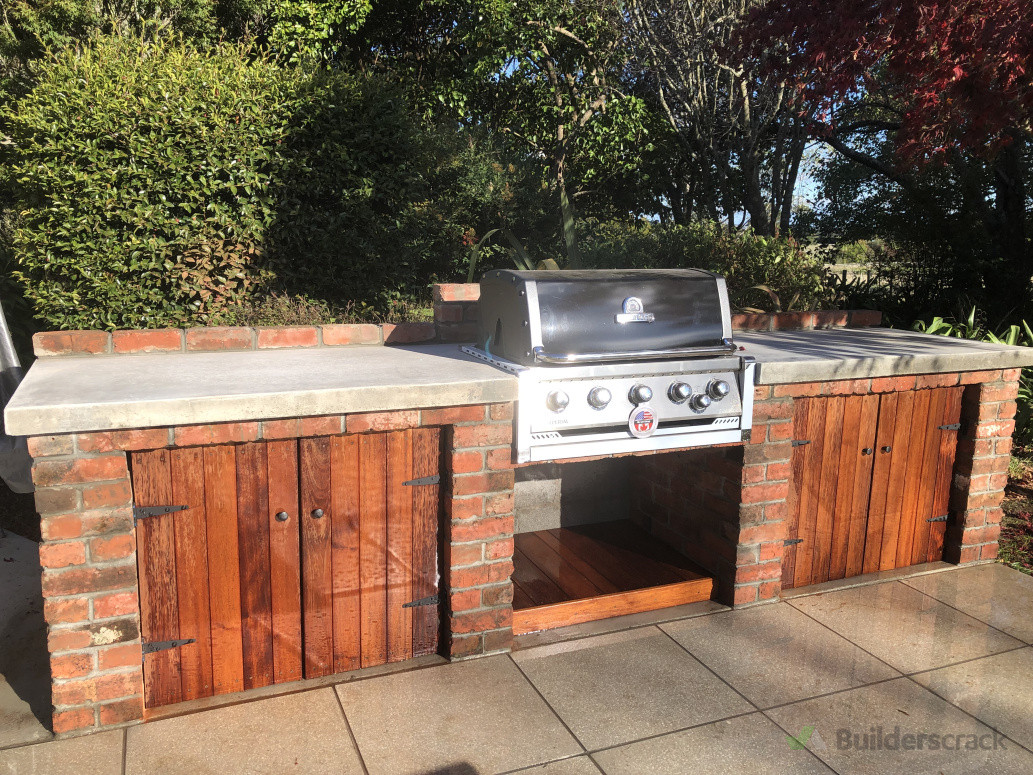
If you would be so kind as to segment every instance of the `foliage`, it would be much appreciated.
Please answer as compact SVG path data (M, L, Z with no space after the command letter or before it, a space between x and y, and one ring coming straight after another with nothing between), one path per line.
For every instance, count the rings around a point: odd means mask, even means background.
M225 309L213 317L213 324L235 326L269 326L383 322L398 322L427 320L431 315L429 301L423 304L405 299L400 300L386 311L375 310L360 302L347 302L339 306L325 300L305 296L274 292L267 295L248 298L239 305Z
M760 4L755 0L711 0L674 4L661 0L643 0L628 6L635 46L653 98L679 140L691 171L675 202L684 215L717 219L720 211L731 229L739 212L748 212L751 229L760 234L788 233L795 186L806 141L806 115L791 84L763 69L764 56L749 58L729 45L750 9Z
M1016 569L1033 576L1033 515L1027 512L1017 514L1003 516L1000 538L998 559Z
M999 345L1033 347L1033 329L1025 320L994 330L987 322L985 317L976 307L972 307L965 317L946 317L934 316L929 321L919 320L912 325L913 329L925 333L988 342ZM1033 369L1024 369L1021 373L1018 392L1015 437L1019 442L1028 444L1033 441Z
M691 267L717 272L726 278L732 303L741 308L781 306L785 308L810 309L823 307L828 300L823 284L823 266L820 258L808 252L792 238L763 237L748 231L728 233L715 224L705 222L663 227L646 221L630 224L615 222L596 222L588 225L583 244L585 266L592 268L668 268ZM765 286L773 291L778 301L765 290L757 286Z
M252 295L277 290L327 301L338 308L360 300L379 314L422 294L435 275L454 275L464 263L463 235L481 219L496 218L506 199L506 168L492 161L472 138L418 126L400 90L387 82L281 66L247 46L221 43L203 52L179 39L148 42L129 37L101 39L78 55L69 50L39 64L39 86L3 115L14 142L11 167L20 218L12 241L20 277L38 315L59 328L140 327L204 323ZM491 178L498 195L484 196L484 178Z
M755 50L785 47L784 71L799 77L813 103L823 106L830 118L837 104L854 97L862 84L869 89L875 81L889 85L891 95L907 104L900 126L900 151L905 158L918 159L947 155L950 149L971 149L1008 143L1014 129L1028 134L1033 128L1033 35L1033 5L1026 0L934 0L874 0L864 3L836 0L815 13L813 3L803 0L771 2L753 16L749 33Z
M1023 188L1033 171L1033 146L1017 142L990 161L974 153L955 153L947 163L906 171L895 165L895 146L891 135L859 128L853 133L840 126L835 139L853 155L825 155L813 172L821 194L813 212L814 235L825 243L875 239L869 260L887 282L886 313L903 313L902 325L916 316L931 314L965 295L984 308L993 307L1019 315L1028 314L1029 250L1026 234L1033 225L1033 206Z

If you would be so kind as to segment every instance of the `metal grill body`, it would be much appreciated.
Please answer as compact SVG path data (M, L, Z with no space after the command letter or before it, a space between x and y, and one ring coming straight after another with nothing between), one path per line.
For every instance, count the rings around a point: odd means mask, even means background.
M477 346L463 349L515 375L519 381L514 455L520 463L738 442L749 434L752 411L753 362L739 354L731 336L729 304L723 278L698 270L655 270L522 272L501 270L489 272L481 282L480 327Z

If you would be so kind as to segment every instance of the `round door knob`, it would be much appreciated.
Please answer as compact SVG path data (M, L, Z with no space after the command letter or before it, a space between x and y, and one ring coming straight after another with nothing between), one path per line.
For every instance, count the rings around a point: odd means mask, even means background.
M553 391L548 394L546 401L548 408L554 412L561 412L569 405L569 397L564 391Z
M689 398L692 394L692 390L691 386L683 382L675 382L670 387L668 391L669 398L672 402L679 403L683 402Z
M610 391L607 388L597 387L591 390L588 396L588 402L593 408L601 409L608 405L612 398Z
M649 402L653 396L652 390L648 385L638 384L631 388L629 395L629 400L635 404L641 404Z
M311 511L311 516L318 519L324 516L324 511L318 508Z
M690 400L690 404L693 409L699 411L703 411L712 405L712 399L707 394L694 394Z
M708 384L707 393L713 400L719 401L726 397L730 392L730 386L728 382L724 380L717 379L712 381Z
M282 522L289 520L289 516L288 512L284 511L280 511L275 514L275 520Z

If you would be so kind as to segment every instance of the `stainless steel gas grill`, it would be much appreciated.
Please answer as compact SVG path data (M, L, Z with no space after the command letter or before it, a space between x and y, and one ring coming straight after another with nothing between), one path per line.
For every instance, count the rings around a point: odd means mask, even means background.
M628 452L678 448L736 442L748 437L751 426L753 393L753 359L739 355L731 336L731 318L724 278L698 269L676 270L562 271L491 271L481 279L480 318L477 346L462 349L516 375L519 381L515 442L517 462L535 462Z

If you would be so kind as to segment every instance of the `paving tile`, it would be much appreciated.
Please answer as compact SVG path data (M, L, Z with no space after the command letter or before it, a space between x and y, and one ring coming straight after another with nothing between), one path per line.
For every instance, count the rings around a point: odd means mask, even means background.
M783 775L788 772L797 775L819 775L833 772L806 750L793 750L784 731L761 714L756 713L706 725L595 753L594 757L606 775L669 775L673 773L691 773L695 775Z
M122 771L123 732L116 730L0 751L0 775L119 775Z
M1014 569L997 563L993 563L908 579L904 583L1028 643L1033 643L1033 578Z
M751 711L751 706L683 649L655 628L651 627L532 649L514 654L514 659L550 704L589 750L631 741Z
M807 614L902 672L918 672L1015 648L1022 643L965 614L959 612L900 582L891 582L789 600L789 604Z
M781 603L660 625L667 632L699 659L759 707L768 707L899 676L899 673L817 622L787 604Z
M126 775L226 775L238 773L279 775L284 772L357 774L362 772L360 760L347 732L347 727L332 689L325 688L206 711L131 727L127 731Z
M337 689L370 775L452 772L459 773L493 773L512 770L582 753L578 744L508 657L499 655L337 686Z
M972 773L992 773L996 775L1027 775L1033 771L1033 756L1010 740L996 736L991 729L907 678L901 678L769 710L765 712L788 733L798 735L805 726L813 727L814 731L806 746L841 775L883 775L890 773L965 775Z
M1026 648L976 660L914 676L917 681L937 694L1027 747L1033 750L1033 653L1033 649Z
M521 770L511 775L601 775L601 771L588 756L579 756Z

